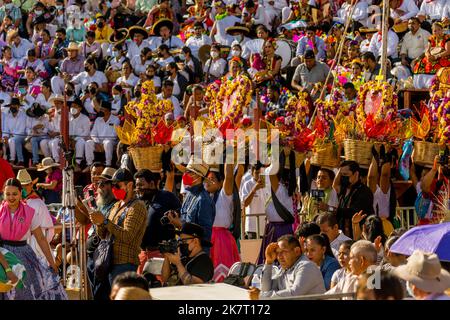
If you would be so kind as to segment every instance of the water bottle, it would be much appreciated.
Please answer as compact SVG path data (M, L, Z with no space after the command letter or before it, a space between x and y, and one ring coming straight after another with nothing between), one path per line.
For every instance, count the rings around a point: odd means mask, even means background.
M261 289L261 279L259 275L255 274L256 275L253 275L252 279L251 286L255 288Z

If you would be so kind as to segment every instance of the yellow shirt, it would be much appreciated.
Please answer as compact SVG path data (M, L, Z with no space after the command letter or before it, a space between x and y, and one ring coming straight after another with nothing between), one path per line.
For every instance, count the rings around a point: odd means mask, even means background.
M109 42L109 39L110 37L113 33L114 32L112 28L108 25L106 25L100 30L97 26L97 28L95 31L95 38L98 43L102 43Z

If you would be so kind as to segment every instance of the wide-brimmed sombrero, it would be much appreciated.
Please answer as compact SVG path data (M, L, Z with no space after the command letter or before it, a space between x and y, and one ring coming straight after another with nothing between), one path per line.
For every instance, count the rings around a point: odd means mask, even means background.
M129 32L126 28L122 28L117 30L112 34L111 35L109 39L109 42L115 45L123 42L128 38Z
M202 63L206 63L206 62L210 57L211 45L207 44L204 45L199 48L198 54L199 58L199 59Z
M147 31L147 30L142 27L138 26L134 26L128 29L128 34L131 39L133 39L136 33L141 34L145 37L143 38L146 39L150 36L149 35Z
M34 102L31 107L26 110L26 115L32 118L38 118L42 116L46 113L46 110L41 104Z
M248 35L250 31L249 28L246 27L242 24L238 22L236 22L234 26L226 28L226 30L225 30L227 34L232 35L235 33L240 32L244 33L244 35Z
M174 26L173 22L170 19L164 18L155 22L152 29L152 33L157 36L159 36L160 29L165 26L171 31L172 31Z
M361 34L365 34L374 33L378 32L378 29L374 28L360 28L359 31Z

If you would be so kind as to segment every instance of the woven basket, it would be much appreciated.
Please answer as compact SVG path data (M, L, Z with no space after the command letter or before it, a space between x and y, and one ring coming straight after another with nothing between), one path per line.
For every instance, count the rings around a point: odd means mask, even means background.
M348 139L344 139L344 146L345 160L356 161L359 165L363 167L367 167L370 165L372 158L372 149L373 143L369 141L364 141Z
M148 169L154 172L160 172L162 168L162 164L161 157L163 150L163 146L151 146L149 147L130 147L129 150L131 156L133 160L134 165L137 170Z
M295 151L295 164L296 168L299 168L306 158L306 153L302 153ZM292 148L286 147L282 147L283 153L284 151L286 161L285 162L285 168L288 169L290 168L289 161L289 156L291 149Z
M435 156L439 154L440 149L439 144L435 143L420 141L415 141L414 144L414 163L419 165L426 166L428 167L433 166Z
M340 160L338 153L334 145L330 143L325 145L321 148L321 149L313 153L311 159L311 164L317 166L322 167L335 168L339 166Z

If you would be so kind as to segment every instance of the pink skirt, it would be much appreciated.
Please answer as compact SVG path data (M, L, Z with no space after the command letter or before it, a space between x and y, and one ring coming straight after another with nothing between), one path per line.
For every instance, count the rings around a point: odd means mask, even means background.
M229 270L234 263L240 261L240 258L237 246L236 241L231 233L228 229L221 227L213 227L212 232L211 243L212 241L212 247L210 251L211 258L213 262L214 268L214 275L213 280L217 283L222 282L228 274Z

